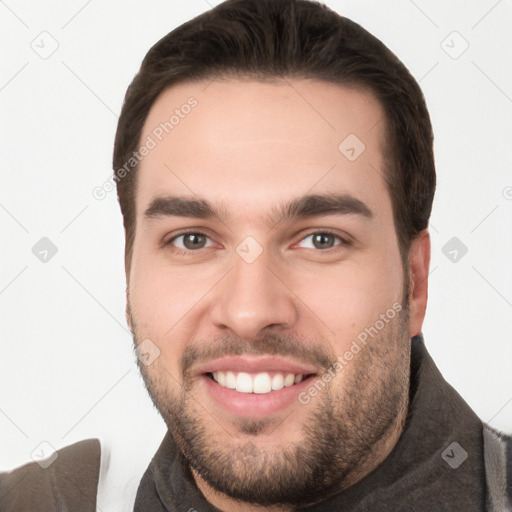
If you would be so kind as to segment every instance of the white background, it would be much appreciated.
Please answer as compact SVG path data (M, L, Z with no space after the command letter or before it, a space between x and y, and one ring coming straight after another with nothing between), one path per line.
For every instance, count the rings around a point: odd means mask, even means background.
M113 465L138 479L164 436L164 426L145 393L132 350L132 340L124 321L123 230L114 191L101 201L92 197L92 189L109 179L115 128L125 91L149 47L175 27L214 5L204 0L131 2L84 0L42 2L0 0L0 123L1 165L0 211L1 241L0 290L1 337L0 364L0 469L11 468L28 460L42 440L57 448L88 437L100 437L111 449ZM426 344L442 372L482 419L501 429L512 431L512 348L510 326L512 315L512 71L512 4L511 0L451 1L404 0L391 2L330 0L324 3L359 23L382 40L402 59L423 88L434 126L438 186L431 223L432 255L429 304L424 329ZM47 237L59 248L57 254L44 264L31 251L40 238ZM454 236L466 245L469 251L454 264L441 249ZM50 49L58 44L58 49L45 60L32 47ZM470 47L457 58L452 58L464 48L464 39Z

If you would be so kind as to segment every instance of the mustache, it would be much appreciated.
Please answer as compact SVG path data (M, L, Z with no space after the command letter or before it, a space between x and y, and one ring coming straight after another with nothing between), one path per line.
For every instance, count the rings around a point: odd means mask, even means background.
M274 333L268 333L252 341L234 336L225 336L214 342L195 343L186 347L180 359L183 381L186 382L194 366L227 356L251 355L256 356L274 356L289 357L302 362L311 364L324 370L333 366L337 359L334 354L329 354L319 345L311 346L311 342L305 342L296 337L279 335Z

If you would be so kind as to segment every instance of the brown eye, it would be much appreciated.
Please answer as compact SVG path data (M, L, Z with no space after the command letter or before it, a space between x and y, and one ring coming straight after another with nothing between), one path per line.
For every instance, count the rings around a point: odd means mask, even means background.
M211 240L205 235L201 233L195 233L191 232L180 235L171 239L169 243L180 249L193 250L201 249L207 247L211 245Z
M317 232L309 235L302 239L299 245L304 248L318 249L322 250L329 249L335 246L340 245L344 241L338 236L332 233L326 232Z
M318 249L322 249L329 248L333 247L335 243L335 239L334 235L321 233L319 234L314 234L312 241L314 246Z

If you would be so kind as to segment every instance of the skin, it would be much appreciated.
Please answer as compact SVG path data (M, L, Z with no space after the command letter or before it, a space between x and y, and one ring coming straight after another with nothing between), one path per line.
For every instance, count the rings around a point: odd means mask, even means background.
M264 454L275 456L308 443L323 427L319 419L325 411L334 411L333 417L346 441L330 448L339 460L340 479L323 494L306 501L314 502L354 484L380 464L393 448L400 435L407 411L410 337L420 333L426 309L430 242L426 229L412 242L405 270L402 264L384 170L385 128L383 110L370 93L317 81L299 80L264 83L247 80L217 80L211 83L184 83L164 91L155 102L144 125L141 142L193 95L199 103L140 163L137 181L135 242L127 276L128 288L127 317L137 344L147 338L159 348L160 356L149 366L139 365L151 396L183 451L188 448L172 416L177 411L203 430L212 450L229 457L236 477L250 479L252 466L265 475ZM312 354L321 353L332 363L348 351L358 335L377 321L395 303L404 308L306 406L296 400L275 414L246 418L225 411L205 389L203 381L193 373L200 360L192 360L188 374L183 368L186 350L239 350L255 357L262 355L279 356L314 367L319 378L326 370ZM372 216L333 213L296 219L276 219L276 207L306 194L330 194L335 193L352 195L367 206ZM144 214L155 198L171 196L203 199L220 209L219 217L207 218ZM217 490L215 482L198 466L191 470L205 498L222 510L292 510L292 505L251 504ZM349 161L337 148L348 134L355 134L367 147L355 161ZM209 242L199 249L187 249L179 236L185 230L207 234ZM250 264L236 250L248 235L256 241L262 253ZM333 248L315 248L311 233L334 232ZM377 416L393 418L377 433ZM369 446L356 444L362 431ZM408 303L404 303L404 290L409 290Z

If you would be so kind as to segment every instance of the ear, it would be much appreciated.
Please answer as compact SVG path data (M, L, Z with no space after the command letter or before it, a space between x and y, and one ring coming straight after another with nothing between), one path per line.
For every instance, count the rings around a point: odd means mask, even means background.
M130 308L129 293L129 289L127 285L126 292L126 300L125 313L127 324L131 332L133 333L133 329L131 319Z
M125 297L126 295L125 315L127 324L133 335L133 328L131 318L130 297L129 293L130 285L131 258L131 251L128 253L126 250L126 244L125 247L125 251L124 260L125 268L126 288ZM125 244L129 243L127 239L128 236L125 231Z
M409 298L410 310L410 336L413 337L421 332L426 310L428 294L428 283L430 259L431 249L429 232L424 228L415 238L412 242L409 254L409 288L410 294Z

